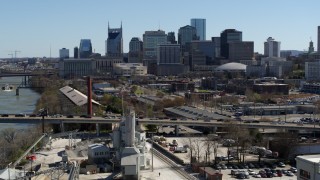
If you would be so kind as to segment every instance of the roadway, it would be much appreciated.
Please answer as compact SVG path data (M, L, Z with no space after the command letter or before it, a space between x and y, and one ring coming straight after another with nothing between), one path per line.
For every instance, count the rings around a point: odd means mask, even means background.
M244 123L243 121L239 121L232 119L223 121L217 120L209 120L211 121L205 120L180 119L178 120L145 118L143 119L137 119L137 124L169 125L175 126L173 125L195 126L218 127L227 127L233 124L242 128L251 128L274 129L302 130L320 131L320 124L306 124L286 123L282 124L274 122ZM57 117L58 118L50 117L44 117L44 124L74 124L85 123L104 124L117 123L121 122L121 117L117 116L109 117L108 118L100 117L84 118L86 117L75 116L71 118L65 117L67 116ZM0 123L20 123L35 124L42 123L42 117L15 117L15 115L10 115L7 117L0 117Z

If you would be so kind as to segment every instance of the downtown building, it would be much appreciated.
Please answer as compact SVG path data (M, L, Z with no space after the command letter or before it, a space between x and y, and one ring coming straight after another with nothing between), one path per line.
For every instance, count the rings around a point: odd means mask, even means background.
M320 81L320 60L316 60L318 61L310 62L305 62L305 79L308 81Z
M222 32L221 31L220 44L220 50L221 50L220 54L222 57L227 59L227 61L232 62L240 62L240 60L252 60L254 55L254 42L252 41L242 41L242 32L234 29L227 29Z
M63 48L59 50L59 57L60 59L69 58L69 49Z
M232 42L242 42L242 32L234 29L227 29L222 32L221 31L220 38L220 42L221 56L227 59L229 59L229 43Z
M180 45L178 44L161 44L159 45L158 46L157 65L157 75L160 76L165 76L178 75L187 72L188 69L189 68L181 63L180 49Z
M198 36L197 35L197 31L195 27L188 25L181 27L178 32L178 44L182 45L181 46L181 50L182 54L187 51L188 51L187 44L187 43L191 43L191 41L195 40L199 40Z
M196 32L198 39L202 41L206 40L206 19L205 19L194 18L190 20L190 25L196 28Z
M264 41L264 55L268 57L280 57L280 46L281 42L277 41L276 41L271 37L269 37L265 43Z
M143 43L140 38L136 37L133 37L129 43L129 47L128 60L129 63L142 63L143 57Z
M120 28L110 28L109 23L108 26L108 38L106 42L106 54L107 56L120 57L123 55L123 45L122 28L122 23Z
M158 45L165 44L167 44L167 33L166 35L165 31L159 30L157 31L145 31L145 33L143 35L143 65L147 66L148 75L149 74L156 74L157 59L158 51Z
M80 41L79 52L79 56L77 57L82 58L89 58L92 54L92 47L91 40L89 39L81 39Z

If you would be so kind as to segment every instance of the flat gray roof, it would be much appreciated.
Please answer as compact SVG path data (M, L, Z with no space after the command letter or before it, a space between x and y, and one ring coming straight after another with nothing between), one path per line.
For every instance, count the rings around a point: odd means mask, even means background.
M75 89L70 87L71 86L66 86L64 87L59 89L60 91L61 92L69 99L78 106L81 106L87 103L87 96L82 93L79 91ZM92 103L99 105L102 105L96 101L95 102L92 98Z

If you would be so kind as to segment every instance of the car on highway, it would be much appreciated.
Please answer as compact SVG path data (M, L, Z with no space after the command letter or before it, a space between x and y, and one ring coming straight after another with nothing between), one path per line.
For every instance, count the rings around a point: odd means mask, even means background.
M7 114L2 114L1 117L9 117L9 115Z
M71 115L67 115L67 118L73 118L75 116Z
M26 117L26 115L21 113L19 114L15 114L15 117Z

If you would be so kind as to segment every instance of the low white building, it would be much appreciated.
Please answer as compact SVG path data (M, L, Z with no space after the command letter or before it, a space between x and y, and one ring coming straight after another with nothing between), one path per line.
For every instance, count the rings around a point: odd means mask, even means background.
M104 145L102 144L92 144L88 146L88 161L91 163L103 163L107 161L110 157L110 149Z
M320 178L320 156L319 154L317 155L308 155L298 156L296 157L297 167L297 180L319 180Z
M146 75L147 73L147 68L145 65L144 67L142 63L116 63L113 65L113 69L114 75L123 76L127 76L142 75Z

